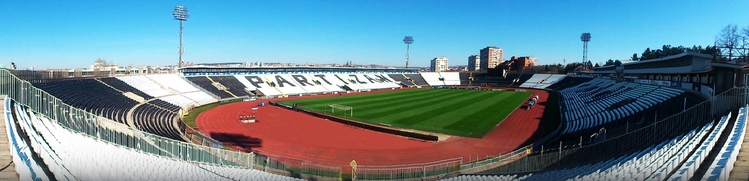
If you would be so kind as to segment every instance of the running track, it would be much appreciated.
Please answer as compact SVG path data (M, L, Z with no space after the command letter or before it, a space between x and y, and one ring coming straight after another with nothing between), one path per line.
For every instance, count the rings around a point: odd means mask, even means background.
M527 90L539 95L539 103L531 110L517 109L496 127L481 139L460 137L453 136L442 142L424 142L348 126L308 115L303 113L268 105L260 107L256 112L252 110L260 101L277 100L283 99L269 99L229 104L220 106L200 114L196 120L200 131L232 147L239 147L266 155L327 164L346 166L354 159L360 165L390 165L423 163L462 157L464 163L474 160L478 157L495 156L515 150L531 139L539 125L548 96L547 92L539 90ZM246 124L239 122L237 116L242 111L255 113L258 122ZM312 96L285 98L288 99L311 98ZM322 96L338 96L336 95L318 95ZM371 92L377 93L382 91Z

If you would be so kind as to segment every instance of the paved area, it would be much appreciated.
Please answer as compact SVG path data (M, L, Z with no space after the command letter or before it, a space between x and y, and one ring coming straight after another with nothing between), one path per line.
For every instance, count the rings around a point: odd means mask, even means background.
M749 180L749 139L745 136L741 145L741 147L736 161L734 165L734 167L729 176L729 180L732 181L745 181ZM749 133L749 129L745 129L745 135Z
M15 165L12 160L10 149L9 141L6 135L8 134L6 128L6 121L5 116L0 116L0 136L0 152L0 181L4 181L19 180L19 176L15 169ZM0 112L4 112L4 106L0 106ZM0 102L4 102L4 99L0 98Z

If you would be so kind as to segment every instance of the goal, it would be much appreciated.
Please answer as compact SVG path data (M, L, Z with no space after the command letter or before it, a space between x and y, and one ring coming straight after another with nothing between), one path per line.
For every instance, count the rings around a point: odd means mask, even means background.
M353 117L353 107L349 106L342 105L336 104L332 104L327 106L331 107L330 108L332 114L336 114L336 110L338 110L338 115L342 115L346 116Z

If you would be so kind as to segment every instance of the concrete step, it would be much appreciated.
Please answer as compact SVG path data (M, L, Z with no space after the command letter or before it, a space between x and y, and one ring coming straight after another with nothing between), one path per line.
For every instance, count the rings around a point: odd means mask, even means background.
M10 148L10 144L7 136L6 123L4 106L0 106L0 113L4 113L0 117L0 168L4 167L8 165L4 170L0 171L0 181L19 180L19 176L17 172L16 173L15 163L11 163L12 159ZM4 102L4 99L0 99L0 102ZM10 163L10 165L7 164Z
M749 180L749 139L745 136L741 144L741 147L738 154L736 162L734 163L734 167L731 171L730 175L729 176L729 180L740 180L744 181ZM745 129L745 135L749 134L749 129Z

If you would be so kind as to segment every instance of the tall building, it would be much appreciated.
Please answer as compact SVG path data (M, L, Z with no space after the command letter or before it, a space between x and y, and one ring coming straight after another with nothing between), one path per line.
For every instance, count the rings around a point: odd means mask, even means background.
M437 57L433 59L432 58L430 65L430 70L434 72L440 72L447 71L448 69L448 59L445 57Z
M483 70L492 69L499 65L503 59L503 51L501 48L494 46L489 46L480 50L480 69Z
M537 58L532 56L526 56L524 57L518 57L516 62L515 63L525 67L535 66L538 65Z
M478 71L482 70L480 67L481 59L479 55L472 55L468 57L468 61L467 70L470 71Z

